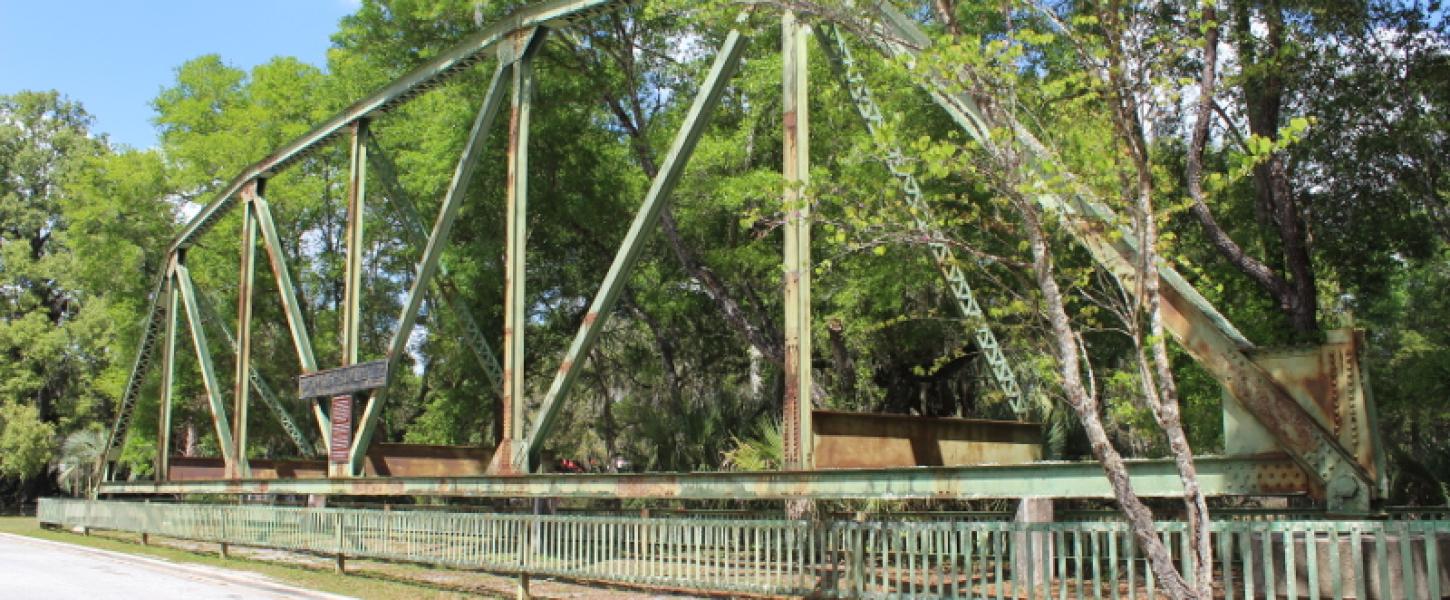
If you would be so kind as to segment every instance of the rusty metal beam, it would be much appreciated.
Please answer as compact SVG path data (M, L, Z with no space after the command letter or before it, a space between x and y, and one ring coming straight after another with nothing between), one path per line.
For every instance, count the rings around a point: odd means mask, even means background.
M169 471L169 463L171 439L172 409L174 394L176 329L178 320L179 300L177 288L173 279L169 277L165 291L165 333L162 339L162 349L161 381L159 389L159 399L156 470L156 480L165 480ZM169 260L166 270L170 271L172 267Z
M815 466L822 469L976 465L983 464L1022 464L1041 460L1043 443L1042 427L1038 423L891 414L875 414L816 410L813 415Z
M811 437L812 398L811 291L811 255L810 200L804 192L809 182L809 111L808 72L809 28L798 21L794 12L786 10L781 19L783 164L782 171L784 182L782 205L786 218L783 235L784 319L784 372L783 429L785 461L790 468L809 469L813 465Z
M316 371L318 367L311 343L309 334L288 266L287 257L276 228L269 204L262 195L256 195L249 200L254 208L254 213L281 299L290 334L302 372Z
M734 499L973 499L1039 497L1112 499L1113 494L1099 464L1090 461L897 469L856 469L768 472L707 472L680 474L532 474L524 476L246 480L223 480L172 482L109 482L101 485L98 493L120 495L189 494L336 494L354 496L437 496L462 497ZM1297 466L1282 454L1245 457L1199 457L1199 483L1209 496L1301 495L1311 486ZM1128 460L1127 465L1136 492L1147 497L1179 497L1183 491L1172 460Z
M501 400L502 439L498 440L491 468L493 472L510 473L528 469L513 459L512 449L523 436L527 401L525 397L525 333L527 317L526 272L528 153L533 82L532 59L540 41L516 36L510 43L500 44L499 59L501 63L513 62L512 89L508 133L505 196L506 200L504 266L504 310Z
M234 464L235 470L228 476L244 478L250 475L246 460L247 448L251 374L251 337L252 307L254 295L257 232L254 206L249 202L244 202L241 232L238 296L237 336L234 344L235 360L234 390L233 397L234 404L232 425L235 448L233 453L238 459ZM244 196L255 196L260 192L265 180L258 179L242 192Z
M360 318L365 237L367 146L366 140L369 136L368 119L361 119L353 123L350 147L349 179L347 186L347 217L345 237L346 256L344 278L344 297L341 312L341 365L348 366L358 362L360 338Z

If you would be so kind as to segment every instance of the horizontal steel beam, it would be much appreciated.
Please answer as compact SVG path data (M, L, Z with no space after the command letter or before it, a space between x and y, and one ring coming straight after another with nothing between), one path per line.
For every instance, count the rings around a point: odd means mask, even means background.
M170 252L187 247L233 204L243 186L255 178L271 176L359 121L383 112L426 91L457 72L487 57L486 51L510 33L520 29L550 26L557 27L559 22L583 18L598 12L615 9L630 4L629 0L553 0L527 6L475 33L346 109L237 175L214 200L199 212L173 240Z
M1097 462L1043 462L1018 465L764 472L709 472L678 474L553 474L436 478L368 478L154 482L138 481L102 483L98 493L120 495L180 494L335 494L355 496L558 497L588 498L763 499L807 498L820 499L972 499L1033 497L1113 498L1112 491ZM1309 482L1300 469L1284 454L1198 458L1199 483L1208 494L1216 496L1288 495L1307 493ZM1135 490L1144 497L1179 497L1183 494L1176 467L1171 460L1133 460L1127 462Z

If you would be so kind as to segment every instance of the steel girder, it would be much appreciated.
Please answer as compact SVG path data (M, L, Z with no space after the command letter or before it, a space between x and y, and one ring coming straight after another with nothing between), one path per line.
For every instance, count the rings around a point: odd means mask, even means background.
M179 494L336 494L354 496L432 496L562 498L782 499L968 499L1039 497L1112 499L1112 491L1099 463L1091 462L1045 462L1016 465L764 472L704 472L677 474L541 474L438 478L348 478L156 482L136 481L103 483L99 493L121 495ZM1197 461L1200 485L1208 495L1299 495L1307 491L1310 483L1292 461L1281 454L1244 457L1200 457ZM1182 495L1181 481L1172 460L1128 460L1127 464L1135 490L1140 496L1171 497Z

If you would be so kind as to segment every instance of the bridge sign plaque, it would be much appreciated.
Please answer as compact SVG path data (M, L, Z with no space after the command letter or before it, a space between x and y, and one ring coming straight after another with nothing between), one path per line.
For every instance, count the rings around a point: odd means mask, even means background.
M385 360L378 360L345 367L320 371L303 375L298 378L300 398L327 397L348 394L365 391L381 387L385 384L389 362Z

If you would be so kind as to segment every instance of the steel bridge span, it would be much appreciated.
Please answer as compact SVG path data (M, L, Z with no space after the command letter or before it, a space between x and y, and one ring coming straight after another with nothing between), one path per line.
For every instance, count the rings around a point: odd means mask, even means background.
M788 468L780 472L577 475L537 474L540 450L662 211L750 41L736 29L720 45L657 173L537 411L529 414L523 378L525 255L529 129L534 57L553 32L630 4L622 0L552 0L521 7L368 96L239 174L183 228L168 248L167 266L156 282L138 354L110 432L101 496L209 493L628 498L923 498L1110 497L1097 463L1046 462L1022 424L829 414L811 407L810 215L802 196L810 172L808 58L817 43L869 129L880 127L884 115L853 52L867 49L910 63L932 43L914 22L883 3L863 12L870 17L847 28L823 19L807 22L788 11L781 15L783 194L789 211L784 237L786 382L783 417ZM1357 331L1335 331L1322 346L1279 351L1255 347L1168 263L1155 266L1163 288L1165 324L1174 337L1223 386L1227 455L1198 460L1205 491L1212 495L1307 495L1336 512L1365 512L1386 496L1384 463L1361 357L1364 339ZM504 435L494 449L437 449L374 443L398 362L425 298L437 301L457 317L466 342L504 401ZM290 268L266 195L269 178L337 139L350 145L346 274L341 357L317 357L293 286ZM390 159L374 139L370 122L477 64L493 70L463 151L431 228L401 192ZM489 340L463 306L442 259L453 224L498 118L507 120L507 197L503 340ZM380 208L399 216L405 237L421 251L413 282L382 361L358 361L363 226L370 168L386 193ZM277 286L301 374L298 388L311 416L300 424L289 416L283 398L254 369L251 345L253 294L259 241ZM1108 207L1082 189L1038 198L1107 272L1127 283L1137 276L1137 240ZM197 290L187 268L187 254L226 213L243 213L235 335ZM222 456L198 463L170 455L177 338L186 331L199 366ZM1028 129L1005 115L983 116L974 98L925 71L916 82L962 129L990 151L993 131L1006 131L1028 154L1029 176L1056 177L1066 173ZM931 251L1002 392L1020 408L1026 395L949 247L938 244ZM155 481L115 481L113 468L134 418L138 398L150 377L160 378L158 455ZM254 396L279 419L307 461L249 461L247 424ZM1130 461L1133 484L1143 496L1173 496L1182 492L1170 461ZM901 148L883 146L878 152L926 230L935 227ZM236 353L231 379L217 372L203 322L227 332L221 350ZM886 457L873 465L838 449L859 444ZM934 448L934 459L888 449L924 444ZM308 429L327 451L318 454Z

